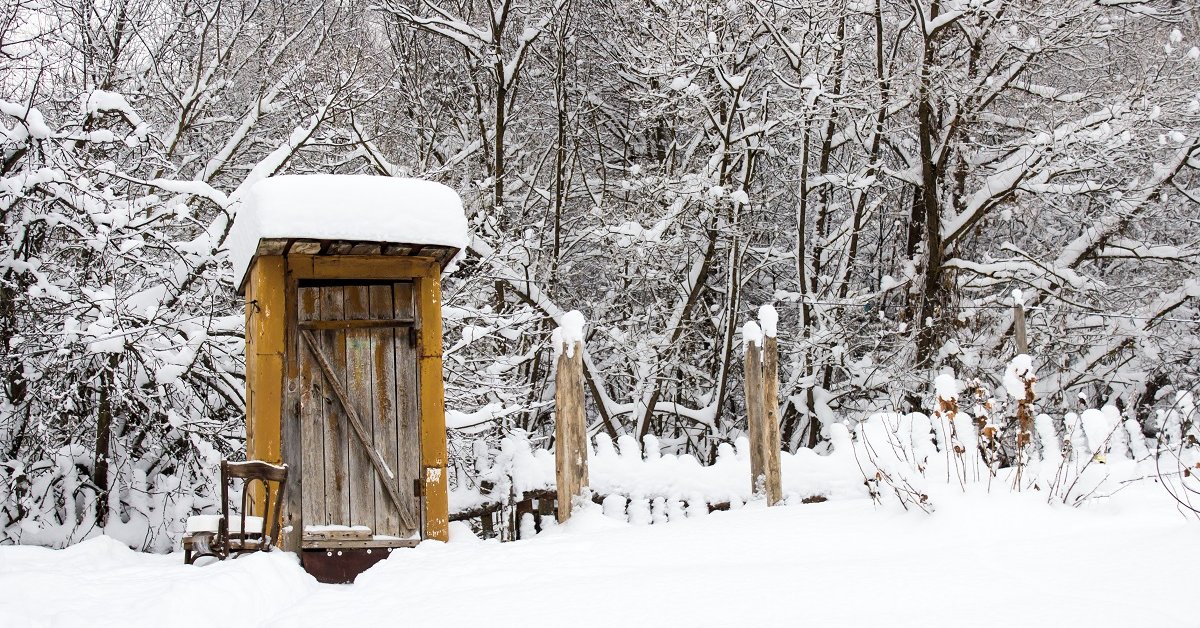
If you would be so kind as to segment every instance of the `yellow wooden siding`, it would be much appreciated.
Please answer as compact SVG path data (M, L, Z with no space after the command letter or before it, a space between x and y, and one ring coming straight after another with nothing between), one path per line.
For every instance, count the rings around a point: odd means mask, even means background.
M445 419L442 353L442 335L440 269L436 263L430 263L426 275L417 279L418 306L420 313L420 388L422 464L424 477L425 515L425 538L444 541L448 540L447 451Z

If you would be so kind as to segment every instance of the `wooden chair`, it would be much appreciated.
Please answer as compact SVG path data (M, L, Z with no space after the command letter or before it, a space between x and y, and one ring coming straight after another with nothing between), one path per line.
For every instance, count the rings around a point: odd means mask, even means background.
M280 513L288 470L287 465L275 465L259 461L233 462L221 460L221 489L222 515L202 515L189 517L183 543L186 565L202 557L211 556L224 560L232 554L235 558L245 553L270 550L279 535ZM251 489L256 481L261 485L266 510L261 517L248 515ZM234 478L242 480L241 506L237 515L231 518L228 490L230 483Z

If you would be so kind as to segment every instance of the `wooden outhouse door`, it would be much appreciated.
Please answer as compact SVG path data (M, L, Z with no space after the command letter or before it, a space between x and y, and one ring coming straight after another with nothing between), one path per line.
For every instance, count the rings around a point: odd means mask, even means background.
M420 473L420 450L418 424L417 316L412 282L337 282L300 283L297 295L297 353L299 361L299 421L302 455L302 510L306 543L319 535L311 526L338 525L369 527L374 535L407 538L419 532L420 504L414 488Z

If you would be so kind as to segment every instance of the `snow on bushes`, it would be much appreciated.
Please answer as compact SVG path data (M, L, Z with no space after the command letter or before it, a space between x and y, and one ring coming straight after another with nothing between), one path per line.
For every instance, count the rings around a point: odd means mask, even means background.
M948 489L1039 491L1049 500L1074 505L1115 492L1127 481L1156 476L1155 463L1143 435L1131 439L1116 408L1109 406L1064 416L1065 433L1061 434L1049 415L1035 417L1036 437L1019 479L1013 467L998 467L977 420L958 410L928 416L921 413L875 413L851 428L838 422L830 425L831 444L822 454L806 448L781 453L783 491L788 505L808 500L865 497L929 511L936 507L936 496ZM589 454L590 490L602 499L605 514L636 524L707 514L710 505L737 507L756 499L750 485L749 443L744 437L718 447L714 463L705 466L692 454L661 454L658 438L647 436L642 444L627 434L614 441L601 433ZM554 488L554 455L550 450L535 448L525 436L506 436L478 477L490 490L461 485L451 492L451 512L464 512L489 503L511 503L527 493ZM937 378L937 394L941 400L954 402L959 394L952 374Z

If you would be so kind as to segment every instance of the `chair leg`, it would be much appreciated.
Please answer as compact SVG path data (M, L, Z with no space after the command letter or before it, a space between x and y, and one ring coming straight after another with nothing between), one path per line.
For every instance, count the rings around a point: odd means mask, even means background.
M228 556L223 554L219 543L215 543L214 535L207 533L200 533L192 537L189 543L184 544L185 552L185 563L190 565L193 564L200 558L208 556L214 557L220 560L224 560Z

